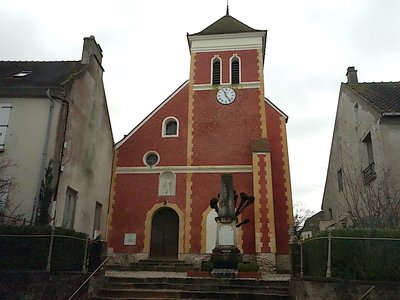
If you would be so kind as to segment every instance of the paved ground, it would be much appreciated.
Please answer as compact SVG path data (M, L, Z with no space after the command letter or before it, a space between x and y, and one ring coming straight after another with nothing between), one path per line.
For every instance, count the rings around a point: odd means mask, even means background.
M125 278L123 277L132 278L151 278L149 277L156 278L184 278L188 277L186 272L172 272L150 271L116 271L106 270L106 276L111 276ZM280 281L285 280L290 280L290 274L266 274L262 276L262 280L273 280Z

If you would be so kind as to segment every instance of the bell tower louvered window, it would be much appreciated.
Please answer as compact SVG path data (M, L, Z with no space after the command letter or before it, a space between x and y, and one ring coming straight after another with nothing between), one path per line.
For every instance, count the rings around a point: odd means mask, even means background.
M239 58L235 56L231 60L231 83L234 84L238 84L240 81L240 65Z
M216 57L215 57L212 62L212 84L215 85L219 85L221 82L221 62L220 58Z

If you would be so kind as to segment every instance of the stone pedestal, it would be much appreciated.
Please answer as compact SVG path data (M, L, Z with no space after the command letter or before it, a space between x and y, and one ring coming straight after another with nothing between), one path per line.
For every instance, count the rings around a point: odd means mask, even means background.
M228 174L224 174L222 177L220 197L220 207L217 219L217 237L216 246L213 250L211 257L211 262L213 263L214 269L237 269L237 264L242 261L242 255L237 247L236 236L236 221L234 200L234 196L232 175Z

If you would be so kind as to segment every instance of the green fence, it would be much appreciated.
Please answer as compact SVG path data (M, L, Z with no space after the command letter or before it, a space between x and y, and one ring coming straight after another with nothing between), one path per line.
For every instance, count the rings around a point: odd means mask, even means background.
M317 237L300 241L298 245L292 245L292 270L294 276L330 277L348 279L371 280L400 281L400 238L396 237L347 236L336 236L335 232L326 236Z

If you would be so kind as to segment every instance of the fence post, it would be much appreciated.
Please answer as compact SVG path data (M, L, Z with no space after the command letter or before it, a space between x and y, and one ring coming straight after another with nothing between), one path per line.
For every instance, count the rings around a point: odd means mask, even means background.
M50 239L50 242L48 256L46 270L48 272L52 271L51 270L51 262L52 252L54 237L54 227L52 227Z
M82 272L86 272L87 270L87 263L86 265L87 255L89 242L89 238L86 239L85 248L84 257L83 259Z
M332 236L330 232L328 235L328 251L327 264L326 277L329 278L331 277L331 242Z
M301 240L299 241L300 245L300 277L302 278L304 276L303 265L303 241Z

